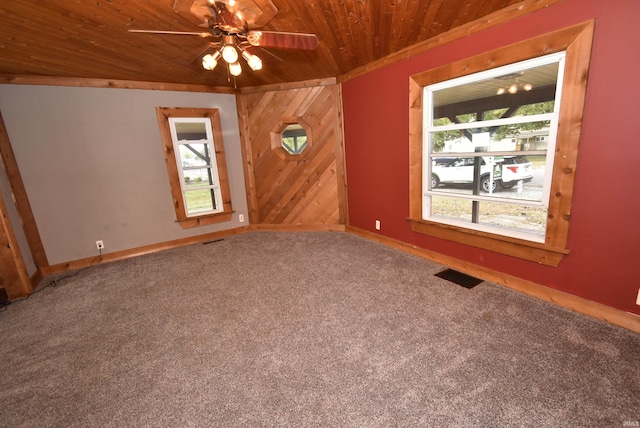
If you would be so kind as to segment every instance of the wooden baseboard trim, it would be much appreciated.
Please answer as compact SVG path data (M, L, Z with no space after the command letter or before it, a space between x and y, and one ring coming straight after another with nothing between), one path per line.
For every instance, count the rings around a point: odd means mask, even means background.
M640 316L614 308L577 296L510 275L499 272L432 251L364 230L350 226L346 226L345 231L358 236L432 261L488 281L507 287L565 308L609 323L635 332L640 334Z
M178 247L205 242L251 231L280 231L295 232L306 231L310 232L317 231L330 231L345 232L345 225L281 225L259 224L257 225L252 225L185 238L180 239L106 254L99 256L86 258L53 265L41 268L32 279L32 284L37 285L44 277L97 265L152 253Z
M200 243L253 231L308 232L345 232L421 257L493 283L499 284L579 313L640 333L640 316L617 309L510 275L499 272L432 251L351 226L338 225L264 225L257 224L155 244L107 254L101 256L82 259L41 268L30 279L34 288L44 277L97 265L183 246Z
M249 228L250 230L259 231L270 231L293 232L322 232L326 231L341 232L345 232L345 226L340 224L330 225L285 225L263 224L250 225Z
M183 246L205 242L239 234L244 233L252 229L248 226L225 230L161 243L110 253L95 257L91 257L58 264L49 266L41 269L41 275L46 276L57 274L115 261L157 252Z
M35 290L37 286L44 277L44 276L41 269L37 269L37 270L30 278L31 288L31 292L35 291Z

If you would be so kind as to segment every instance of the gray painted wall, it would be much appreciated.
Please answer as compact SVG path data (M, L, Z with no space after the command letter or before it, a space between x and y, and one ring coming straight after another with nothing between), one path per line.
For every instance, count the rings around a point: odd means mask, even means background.
M0 85L0 108L50 265L98 255L95 240L104 240L104 254L246 225L238 222L238 214L248 217L235 95L141 90L10 85ZM220 110L234 216L233 221L183 230L176 222L155 108L156 106L216 108Z

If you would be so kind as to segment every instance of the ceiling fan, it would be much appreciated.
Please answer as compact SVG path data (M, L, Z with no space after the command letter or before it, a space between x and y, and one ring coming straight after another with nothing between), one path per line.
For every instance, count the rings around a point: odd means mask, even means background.
M235 77L241 74L242 70L239 60L240 56L244 59L249 67L255 71L262 69L262 59L255 54L255 48L287 48L294 49L315 50L318 45L318 37L314 34L267 31L256 30L276 15L277 10L270 0L176 0L174 8L177 12L188 12L202 20L200 26L207 27L207 31L193 32L130 29L128 32L179 35L193 35L201 37L214 39L200 55L204 70L214 70L221 58L227 63L229 74Z

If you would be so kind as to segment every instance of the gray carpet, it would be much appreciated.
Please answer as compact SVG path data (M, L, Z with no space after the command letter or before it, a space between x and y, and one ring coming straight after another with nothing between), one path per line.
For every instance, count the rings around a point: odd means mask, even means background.
M39 427L236 426L347 427L520 426L543 427L572 426L619 427L640 421L640 335L563 309L485 281L471 290L433 276L444 267L346 233L300 233L252 232L213 243L180 248L87 269L0 312L0 427Z

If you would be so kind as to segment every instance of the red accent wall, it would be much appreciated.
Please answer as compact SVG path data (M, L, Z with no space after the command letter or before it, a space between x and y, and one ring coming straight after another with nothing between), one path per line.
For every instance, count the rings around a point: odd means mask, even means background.
M344 124L350 225L375 233L375 218L382 221L382 235L573 294L625 311L640 314L640 307L635 304L640 282L640 130L640 0L566 0L560 3L512 21L467 37L343 83ZM571 252L557 268L550 267L412 232L406 219L409 213L408 131L409 127L408 84L410 75L591 19L596 19L594 42L578 161L568 248Z

